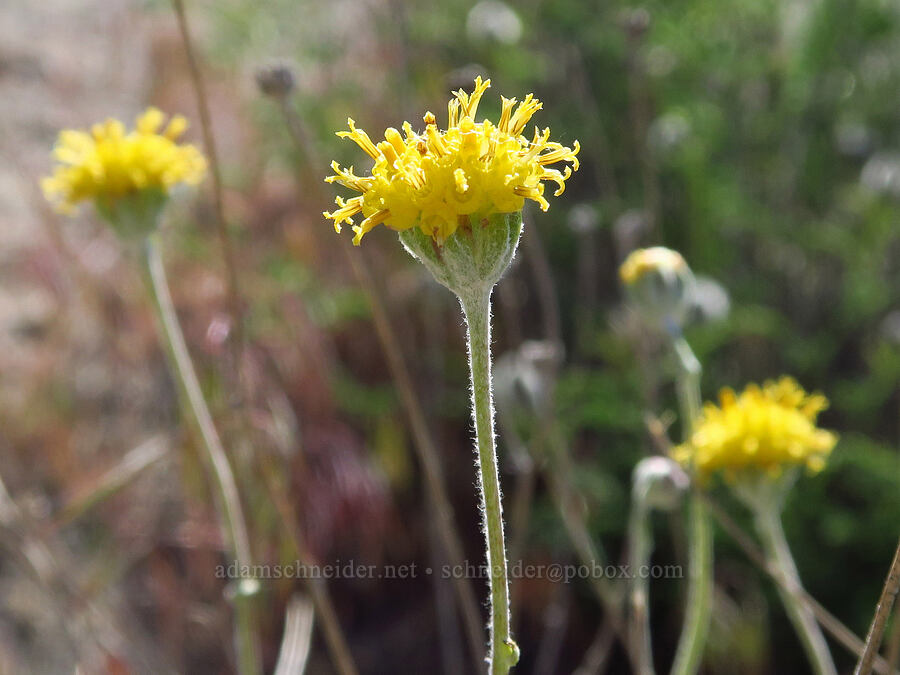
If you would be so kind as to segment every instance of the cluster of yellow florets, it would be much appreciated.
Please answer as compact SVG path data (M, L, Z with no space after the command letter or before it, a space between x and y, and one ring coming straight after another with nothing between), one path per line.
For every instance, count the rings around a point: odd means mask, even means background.
M557 184L556 196L563 193L566 179L578 168L578 141L572 149L549 140L550 129L536 130L531 141L522 135L525 126L542 104L530 94L516 107L516 99L502 98L501 118L496 126L487 119L477 124L475 117L480 99L491 82L477 77L472 94L459 90L449 104L449 117L446 131L439 131L434 114L425 113L425 132L417 135L407 121L403 125L403 133L389 127L384 134L385 140L375 144L363 130L356 128L352 119L348 120L350 131L338 132L339 136L351 138L376 162L369 176L356 176L352 167L343 170L335 161L332 165L335 175L326 178L326 182L336 182L363 194L347 200L337 197L338 210L323 214L333 221L338 232L345 221L353 226L355 245L372 228L382 223L398 231L417 226L440 243L456 231L462 218L480 219L496 213L513 213L521 210L526 198L538 202L544 211L548 208L542 181L549 180ZM546 167L562 161L571 162L562 172ZM353 219L360 212L365 219L358 225L353 225Z
M687 264L679 252L663 247L652 247L650 248L636 250L631 253L620 267L619 272L620 278L625 285L632 285L650 272L664 272L679 273L687 269Z
M722 390L719 397L720 405L706 404L689 442L674 448L673 457L685 466L692 467L701 479L721 470L729 481L748 470L759 470L773 476L779 475L784 467L791 465L804 465L811 471L820 471L837 440L836 434L816 427L816 417L829 404L822 394L807 394L792 378L783 377L776 382L766 382L762 388L752 383L739 396L729 389Z
M135 130L126 133L123 123L111 118L101 124L94 125L90 132L75 130L61 131L53 155L59 163L53 174L42 181L42 188L48 199L62 211L69 212L81 201L94 200L106 206L121 198L146 189L154 189L165 193L176 183L195 184L201 182L206 170L206 160L198 149L191 144L179 145L177 140L187 127L187 122L183 116L174 116L163 131L158 133L166 118L160 110L150 107L137 119Z

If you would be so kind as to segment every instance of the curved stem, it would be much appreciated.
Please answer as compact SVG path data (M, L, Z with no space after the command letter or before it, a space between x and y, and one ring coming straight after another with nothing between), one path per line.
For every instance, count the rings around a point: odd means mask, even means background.
M518 660L519 649L510 635L510 619L507 565L503 529L501 500L494 429L494 411L492 397L490 342L490 289L480 288L459 297L468 327L468 347L472 392L473 417L475 424L482 512L490 583L490 627L489 666L491 675L505 675Z
M159 235L155 233L148 236L145 244L143 260L149 283L149 287L168 349L173 370L181 386L186 412L194 421L212 468L221 503L222 526L240 570L252 564L252 556L238 489L230 464L206 403L175 311L159 249ZM239 593L235 600L236 630L239 669L242 674L260 674L259 645L252 610L239 585Z
M690 675L697 672L702 658L710 621L713 582L712 577L712 560L713 556L712 531L709 514L701 496L695 492L691 499L690 507L690 537L689 566L690 574L685 619L672 671L673 675Z
M764 553L768 559L780 573L786 583L778 586L779 594L790 619L803 645L813 669L817 675L836 675L836 670L826 642L813 613L805 603L802 596L802 587L797 569L784 534L777 505L767 504L759 504L755 511L755 524L763 544Z
M692 675L698 671L702 657L710 622L713 581L713 565L712 528L709 514L698 487L695 486L690 502L689 559L689 575L686 613L672 671L672 675ZM678 368L676 384L684 436L686 440L691 437L694 425L700 414L700 386L701 366L687 342L679 335L673 339L672 345Z

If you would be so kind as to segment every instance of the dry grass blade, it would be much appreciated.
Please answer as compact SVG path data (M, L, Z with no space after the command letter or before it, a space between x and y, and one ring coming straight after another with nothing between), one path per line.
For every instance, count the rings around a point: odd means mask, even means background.
M305 583L320 623L321 629L335 669L341 675L356 675L358 671L339 621L327 587L323 580L307 578ZM286 489L276 467L270 462L262 461L259 466L270 497L277 510L285 531L300 563L307 569L315 568L315 561L308 548L296 516L288 499Z
M897 596L900 591L900 541L897 548L881 595L878 602L872 624L866 639L865 647L855 670L855 675L869 675L872 670L874 661L878 653L882 641L885 628Z
M312 602L301 594L295 594L289 601L286 613L284 633L275 669L273 675L302 675L305 671L310 651L314 617L314 610Z
M79 497L71 500L64 506L55 523L56 527L62 527L77 519L94 506L115 494L128 485L146 470L166 457L170 449L168 439L162 435L157 435L145 441L131 450L114 466L97 479L95 483Z
M234 323L234 337L231 341L233 364L239 380L244 343L243 314L240 301L240 290L235 255L228 232L224 209L224 204L220 162L213 132L209 103L204 82L193 45L183 0L171 0L173 5L186 55L193 87L196 94L198 110L200 118L204 149L209 161L212 183L216 231L220 242L227 279L230 309Z

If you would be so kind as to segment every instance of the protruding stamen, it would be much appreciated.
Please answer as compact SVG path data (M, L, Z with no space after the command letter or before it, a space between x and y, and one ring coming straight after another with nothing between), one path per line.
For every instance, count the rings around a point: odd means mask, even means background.
M509 125L513 108L517 102L516 98L507 99L507 98L501 96L502 106L500 119L497 126L500 131L507 133L509 133Z
M332 161L331 167L335 174L326 178L324 182L331 183L337 182L349 188L357 191L363 193L370 189L374 180L372 177L361 177L354 174L352 165L349 169L342 169L336 161Z
M532 200L538 203L542 211L547 211L549 208L549 204L543 196L543 186L541 185L535 187L518 186L513 189L514 193L518 195Z
M387 141L382 141L377 144L377 148L387 161L389 167L393 168L395 163L399 158L393 145Z
M565 181L572 175L572 169L568 166L566 166L563 173L561 173L557 170L553 169L545 169L541 175L541 180L551 180L557 184L558 188L554 193L554 196L558 196L562 195L565 189Z
M511 116L509 134L516 136L520 135L525 126L534 114L544 106L539 100L534 98L532 94L528 94Z
M379 153L376 147L364 130L356 128L354 120L348 117L348 124L350 131L337 132L337 136L350 138L357 143L361 149L371 156L373 159L377 159Z
M385 138L395 149L398 155L402 155L405 151L406 147L403 141L403 139L399 131L392 127L388 127L385 132Z
M482 79L479 75L475 80L475 87L472 93L464 104L464 115L470 117L474 118L476 114L479 103L486 89L490 87L491 83L490 79L482 81Z
M346 222L352 225L354 216L362 210L363 197L359 196L346 201L339 197L335 198L335 202L339 208L331 213L327 212L322 212L325 217L334 221L334 228L337 233L341 233L341 223Z
M390 211L386 209L382 209L365 219L360 225L351 227L355 233L353 240L353 244L358 246L363 236L377 225L382 223L390 217Z
M448 106L448 130L454 128L458 125L460 106L460 101L455 98L449 101Z
M442 137L435 124L433 122L428 124L426 129L427 143L429 149L436 157L443 157L448 153L448 149Z

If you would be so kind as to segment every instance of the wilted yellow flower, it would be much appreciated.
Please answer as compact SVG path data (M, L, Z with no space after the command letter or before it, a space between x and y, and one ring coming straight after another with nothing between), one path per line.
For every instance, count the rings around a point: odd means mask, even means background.
M349 130L337 134L355 141L375 162L369 176L359 176L333 162L334 175L326 178L326 182L337 182L362 194L347 200L337 197L338 210L323 214L333 221L337 232L345 221L353 226L355 245L370 230L380 223L400 232L417 226L440 243L455 232L460 222L479 221L493 214L521 212L526 198L536 201L545 212L549 206L544 196L543 180L557 183L556 195L562 194L567 179L578 166L579 143L574 141L574 150L550 140L550 129L535 130L531 142L522 133L525 126L542 104L530 94L516 107L516 99L501 98L503 111L496 126L489 120L475 122L479 101L491 82L477 77L471 95L460 89L449 103L447 131L439 131L435 116L429 112L424 115L425 131L418 135L407 121L402 125L403 134L394 128L386 129L383 141L376 143L349 118ZM563 161L572 163L561 172L547 166ZM353 217L361 212L364 218L360 225L353 225Z
M649 273L660 272L677 274L687 269L687 264L679 252L663 247L653 247L632 251L620 267L619 274L623 284L632 285Z
M739 396L729 389L723 389L719 396L719 406L707 403L696 425L690 441L673 449L673 457L683 465L693 467L701 479L721 469L727 479L734 479L743 471L755 469L776 477L787 465L804 465L813 472L823 469L827 457L838 440L836 434L816 427L816 417L829 403L822 394L808 394L791 377L783 377L776 382L768 381L761 387L751 383Z
M187 120L179 115L172 117L165 129L159 133L166 116L158 109L151 107L137 118L135 129L127 133L123 124L114 118L93 126L90 132L75 130L62 130L54 150L54 156L58 163L52 175L43 179L42 186L45 196L63 212L71 212L80 201L93 200L103 209L110 209L116 201L144 190L155 190L165 194L176 183L195 184L201 182L206 170L206 160L194 145L178 145L177 140L187 127Z

